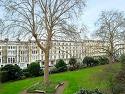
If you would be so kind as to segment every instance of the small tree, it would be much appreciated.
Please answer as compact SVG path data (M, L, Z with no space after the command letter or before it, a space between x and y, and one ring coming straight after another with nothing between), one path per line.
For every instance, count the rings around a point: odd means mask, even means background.
M110 63L109 62L108 58L106 57L101 57L101 55L98 59L99 64L102 65Z
M71 67L73 67L74 70L77 66L76 67L77 63L76 65L77 61L76 58L72 57L71 59L70 57L69 63Z
M94 58L86 56L83 60L83 64L84 64L88 67L89 66L93 66L94 62L95 62Z
M40 76L40 67L39 63L34 62L32 63L28 66L28 70L31 75L32 76L36 76L34 77Z
M65 61L61 59L59 60L58 60L55 66L59 72L62 72L67 70L67 66L65 62L63 62Z

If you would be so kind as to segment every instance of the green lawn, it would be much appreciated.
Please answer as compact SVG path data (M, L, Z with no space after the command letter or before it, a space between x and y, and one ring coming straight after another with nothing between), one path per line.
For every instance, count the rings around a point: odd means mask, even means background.
M64 91L64 94L72 94L81 88L81 87L89 89L93 89L97 88L101 89L105 89L109 87L109 84L107 80L99 80L99 76L95 76L96 74L101 73L103 72L104 68L105 68L110 65L101 65L103 66L98 66L96 67L83 69L76 71L62 73L56 74L50 76L51 81L57 81L55 82L61 81L59 82L66 81L67 81L68 84ZM18 81L12 82L1 84L0 85L0 94L18 94L32 85L44 79L42 78L44 77L39 77L35 78L32 78ZM120 65L121 64L113 64L112 66L116 68L116 70L119 69ZM104 76L106 76L105 74Z

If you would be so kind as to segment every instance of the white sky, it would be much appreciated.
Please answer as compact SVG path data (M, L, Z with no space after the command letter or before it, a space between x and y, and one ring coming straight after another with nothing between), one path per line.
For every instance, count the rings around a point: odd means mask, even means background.
M92 38L92 34L96 29L95 25L94 25L98 18L99 18L99 13L100 15L101 11L106 10L114 10L125 11L125 0L85 0L87 1L86 6L86 7L83 11L83 16L82 16L78 19L80 19L80 22L78 22L79 25L84 24L88 27L88 31L90 32L87 32L87 35L91 38ZM2 11L0 8L0 19L2 16Z
M80 23L84 23L86 25L87 25L89 31L90 31L89 35L93 33L94 32L96 28L94 24L95 24L95 23L99 17L99 13L100 15L101 11L106 10L114 10L125 11L125 0L87 0L87 5L84 11L83 12L84 15L80 18L80 22L81 21Z

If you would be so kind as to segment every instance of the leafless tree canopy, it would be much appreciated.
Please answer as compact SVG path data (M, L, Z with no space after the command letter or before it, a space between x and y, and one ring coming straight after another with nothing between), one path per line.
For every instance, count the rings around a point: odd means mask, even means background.
M76 29L74 25L71 25L71 19L75 19L78 14L85 6L85 0L4 0L2 1L1 2L1 6L4 7L6 14L6 16L4 20L6 24L6 29L5 29L3 34L7 36L8 35L10 35L14 37L20 37L21 40L23 36L24 37L29 39L32 35L33 31L36 35L37 34L38 39L44 38L45 40L48 33L48 31L52 33L52 38L57 38L57 39L63 36L68 37L76 35L78 35L77 37L77 39L79 35L77 31L76 33ZM67 32L68 31L70 32Z
M115 41L120 39L120 35L119 35L123 30L124 32L124 27L125 21L123 12L111 11L105 11L107 12L103 11L100 18L99 19L97 23L98 27L99 26L97 34L102 38L104 39L102 40L109 41L111 34L114 38L115 36L114 41Z
M45 61L44 66L45 64L44 77L44 83L47 84L48 84L49 80L49 52L52 46L52 39L58 38L62 37L62 36L67 38L68 39L70 37L76 39L80 38L79 37L79 33L77 31L75 26L73 24L72 26L71 20L75 19L83 8L84 8L85 4L85 0L1 0L1 6L4 7L5 10L7 15L6 16L4 20L7 25L4 30L4 34L16 37L16 36L21 37L29 38L32 37L34 38L37 44L40 48L40 49L44 51L45 55ZM45 46L41 44L40 39L45 39L46 41Z
M110 46L104 50L108 51L107 52L109 56L111 56L112 59L113 57L113 55L118 51L117 47L116 47L118 43L122 42L122 35L125 29L125 21L124 14L123 12L113 11L103 11L101 14L99 19L97 23L98 27L98 29L96 33L97 35L98 36Z

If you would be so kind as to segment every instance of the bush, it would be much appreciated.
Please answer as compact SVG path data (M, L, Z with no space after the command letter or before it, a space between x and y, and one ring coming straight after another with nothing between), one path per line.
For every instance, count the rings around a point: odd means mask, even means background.
M120 57L121 69L123 71L125 71L125 54L121 55Z
M91 57L86 56L83 60L83 64L84 64L88 67L97 65L98 63L98 61Z
M9 80L8 76L8 72L6 71L0 71L0 81L1 83L6 82Z
M16 79L21 79L21 76L22 76L22 72L19 66L18 65L11 65L11 64L6 65L4 67L1 68L1 71L6 71L8 73L6 74L8 76L8 82L9 80L16 80ZM8 75L7 74L8 74Z
M101 55L98 59L100 65L108 64L109 62L108 58L106 57L101 57Z
M62 72L67 71L67 66L65 62L61 59L59 60L58 60L55 66L56 67L58 72Z
M31 77L31 75L28 70L27 68L22 70L23 74L23 77L24 75L27 79L27 77Z
M116 76L113 80L112 83L112 88L111 86L113 94L125 94L125 55L121 55L120 60L121 64L122 62L121 70Z
M113 78L112 85L112 90L113 94L124 94L125 92L125 72L124 71L120 71L116 76L114 80Z
M43 76L44 74L44 72L42 68L40 68L40 76Z
M94 59L92 65L92 66L96 66L100 64L99 63L98 59Z
M34 62L30 64L29 64L28 68L27 66L29 74L27 72L27 76L30 74L30 76L35 77L40 76L40 73L41 69L40 68L40 64L35 62Z
M52 67L54 68L50 69L49 73L51 74L58 73L59 73L58 69L56 67Z
M90 90L83 89L79 90L76 94L104 94L102 93L97 89L96 89L92 91Z
M78 64L76 58L72 57L74 58L70 58L69 63L70 67L69 65L69 70L72 71L78 69L79 69L80 65L79 62Z
M125 54L124 54L120 56L120 62L124 64L125 62Z
M112 89L111 87L112 91L112 93L115 94L125 94L125 84L123 83L118 83L114 82L112 85Z
M70 66L75 67L75 66L77 62L77 60L73 57L74 58L70 58L69 62Z

